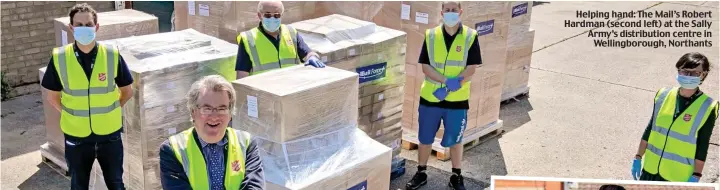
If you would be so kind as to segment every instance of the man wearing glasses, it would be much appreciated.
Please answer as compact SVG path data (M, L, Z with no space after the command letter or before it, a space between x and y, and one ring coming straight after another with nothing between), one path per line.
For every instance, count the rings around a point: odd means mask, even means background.
M655 181L688 182L699 182L703 170L712 133L718 114L718 103L700 90L699 87L707 76L710 69L710 64L707 58L699 53L687 53L681 57L675 66L678 72L676 78L680 87L660 89L656 94L654 100L654 110L640 142L639 147L634 159L631 171L634 180Z
M322 68L326 65L318 59L318 55L311 50L294 28L280 23L284 9L282 2L278 1L261 1L258 5L258 11L257 16L261 21L258 26L248 31L240 33L237 37L237 41L239 46L236 64L237 79L257 74L271 70L295 65L299 62L304 62L317 68Z
M469 108L470 86L470 81L476 66L482 63L479 44L475 30L460 23L462 11L460 2L444 2L441 7L444 24L426 31L425 38L418 62L422 65L424 73L426 77L422 85L418 112L419 118L418 141L419 139L418 169L411 181L406 184L407 189L418 189L427 183L426 165L431 152L431 147L442 120L445 130L443 138L440 144L444 147L450 147L452 170L448 185L453 189L464 190L464 182L461 172L462 154L463 148L462 139L467 121L467 112Z
M195 126L171 137L162 144L160 152L160 159L161 181L163 189L219 189L238 190L261 189L265 188L263 169L259 155L256 141L252 139L249 133L228 127L235 103L235 91L230 83L220 76L212 75L203 78L193 84L186 97L188 109L191 113L191 120Z

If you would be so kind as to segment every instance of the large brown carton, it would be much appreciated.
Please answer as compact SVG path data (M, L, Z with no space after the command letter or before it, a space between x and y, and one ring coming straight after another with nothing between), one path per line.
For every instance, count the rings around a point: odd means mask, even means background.
M143 12L130 9L124 9L122 10L97 13L99 29L97 32L96 40L98 41L115 39L124 37L144 35L158 33L159 29L157 17ZM58 47L74 42L73 32L69 29L70 17L62 17L54 19L55 35L55 45Z
M240 33L251 29L258 26L261 20L257 17L258 8L258 1L177 1L174 3L175 11L175 28L179 30L191 28L208 35L219 38L232 43L237 43L236 37ZM283 1L284 8L284 12L282 16L282 23L287 24L315 17L315 2L309 1Z
M509 32L507 42L508 49L505 69L506 75L502 95L503 100L507 99L528 91L528 81L533 48L534 36L534 30L530 29L530 23L532 8L532 2L525 1L511 2L511 10Z
M358 119L357 107L358 87L358 74L330 67L320 68L307 67L299 65L293 67L274 70L233 81L233 85L237 93L237 113L234 118L233 127L250 133L256 136L280 143L309 137L319 134L335 131L341 128L351 126L355 127Z
M161 189L159 163L159 153L160 145L171 136L192 127L190 120L190 111L187 107L185 96L192 83L205 76L212 75L221 75L226 79L231 80L235 78L234 68L238 46L189 29L180 31L124 38L102 42L116 45L128 65L135 81L132 85L134 93L132 97L123 108L126 125L124 126L127 144L125 148L126 172L130 174L125 181L129 189Z

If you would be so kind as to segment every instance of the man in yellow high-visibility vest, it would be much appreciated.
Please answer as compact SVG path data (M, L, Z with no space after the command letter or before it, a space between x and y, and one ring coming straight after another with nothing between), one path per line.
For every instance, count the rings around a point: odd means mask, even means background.
M237 37L237 41L239 46L236 64L237 79L257 74L275 69L289 67L304 62L317 68L324 68L325 64L320 60L317 53L312 52L295 29L287 25L281 24L281 19L284 12L284 7L281 1L261 1L258 5L258 11L257 16L261 21L257 27L241 33Z
M132 96L132 76L125 62L118 52L117 48L110 45L97 43L95 37L99 27L96 11L86 3L73 6L69 12L70 22L69 27L75 41L67 45L53 49L52 55L41 85L47 90L47 101L60 112L60 126L65 138L65 156L69 172L71 176L71 189L87 189L94 160L97 159L103 172L106 185L110 189L124 189L124 184L122 180L123 168L123 146L121 138L122 120L122 107Z
M699 53L687 53L681 57L675 65L678 72L676 77L680 87L668 88L661 89L656 93L654 101L654 109L649 123L645 130L632 166L631 172L634 179L650 181L693 182L699 182L705 163L712 134L718 115L718 102L701 91L699 87L708 75L711 67L707 57Z
M452 176L448 185L454 189L465 189L461 169L463 146L461 142L467 121L467 112L469 108L470 86L471 77L475 71L475 67L482 63L477 33L474 29L466 26L459 22L462 11L460 2L444 2L442 6L443 25L427 30L419 61L426 76L421 88L421 94L419 110L419 128L418 134L419 140L418 171L406 185L407 189L417 189L427 183L426 165L431 152L431 147L442 120L445 130L441 145L445 147L451 147Z
M254 190L265 189L265 181L257 141L252 139L249 133L229 127L230 119L235 108L236 95L232 85L221 76L217 75L211 75L203 78L193 84L186 97L188 109L191 113L191 120L194 126L184 131L172 136L161 145L160 154L160 160L161 182L164 189L201 189Z

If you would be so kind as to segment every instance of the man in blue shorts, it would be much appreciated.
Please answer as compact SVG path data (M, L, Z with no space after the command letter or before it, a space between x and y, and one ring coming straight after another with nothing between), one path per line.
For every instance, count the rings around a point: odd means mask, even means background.
M460 2L444 2L442 6L443 25L427 30L425 39L419 59L426 77L422 85L419 112L419 159L418 171L406 185L406 189L418 189L427 183L426 165L432 150L431 147L442 120L445 130L441 143L442 147L451 147L450 151L453 174L450 178L449 186L454 189L465 190L461 169L463 145L461 141L467 122L467 113L469 109L470 85L471 76L475 73L475 67L482 63L477 33L474 29L463 25L459 22L462 11Z

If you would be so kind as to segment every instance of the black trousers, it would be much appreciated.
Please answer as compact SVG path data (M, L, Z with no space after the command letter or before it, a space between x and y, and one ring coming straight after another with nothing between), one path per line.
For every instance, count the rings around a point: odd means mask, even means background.
M121 190L125 189L122 179L123 171L123 146L121 136L117 136L105 141L95 142L84 142L80 141L66 140L65 145L65 156L71 178L71 190L87 190L89 185L92 168L96 158L102 170L105 183L110 190Z

